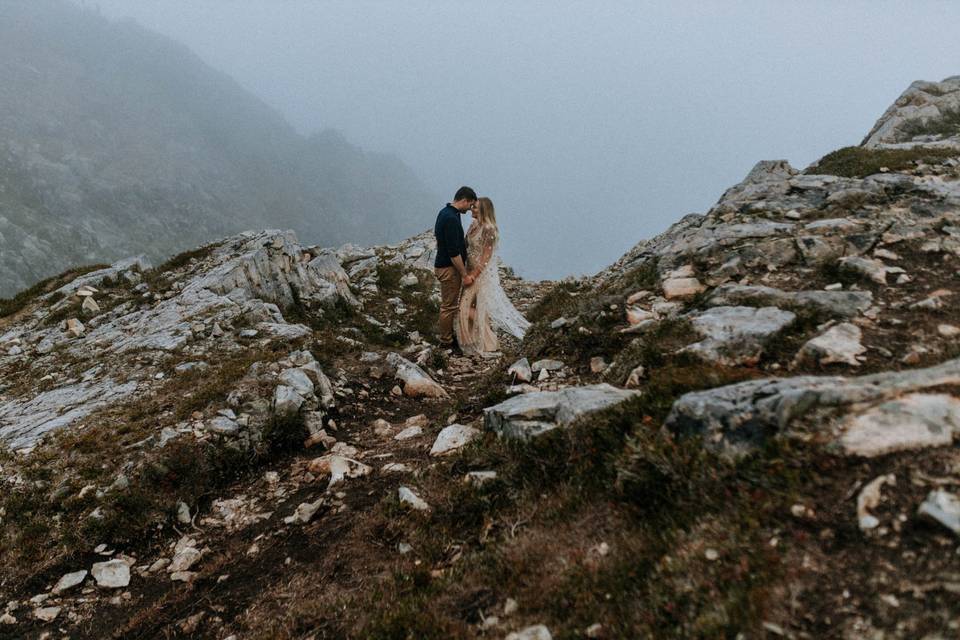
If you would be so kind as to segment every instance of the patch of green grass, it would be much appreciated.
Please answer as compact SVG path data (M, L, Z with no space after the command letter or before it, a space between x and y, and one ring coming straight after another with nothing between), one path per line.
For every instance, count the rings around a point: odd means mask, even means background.
M55 290L83 275L108 267L109 265L98 264L74 268L53 277L41 281L8 299L0 299L0 318L9 316L21 310L39 297Z
M808 174L831 175L853 178L860 178L877 173L884 167L894 172L912 169L918 162L937 163L947 158L960 156L960 151L953 149L922 148L908 149L870 149L863 147L845 147L828 154L804 171Z
M625 326L625 298L640 290L655 288L658 281L656 260L651 259L619 276L606 282L598 289L592 288L589 282L576 281L559 283L536 304L527 315L538 319L528 330L519 351L532 360L547 357L557 358L585 373L589 371L589 359L598 356L612 361L634 337L618 331ZM577 322L557 330L550 327L550 323L561 316L569 319L577 318Z
M270 452L278 454L301 450L309 435L302 414L297 414L292 416L282 418L274 416L265 429L263 435L264 441Z
M158 534L157 526L172 522L177 500L184 500L194 509L211 501L223 488L289 451L291 441L301 447L306 433L300 420L275 424L266 442L245 444L223 440L198 441L189 436L177 437L161 448L143 449L130 446L157 432L163 416L184 418L211 405L223 406L227 394L247 372L252 362L275 359L290 347L276 341L258 349L227 356L210 369L185 372L170 379L158 393L106 411L101 420L56 433L22 460L15 460L19 472L29 480L0 498L0 505L9 516L0 521L0 565L9 570L11 584L23 584L37 573L37 562L68 563L70 558L100 542L129 545L132 551L149 546ZM110 487L122 469L129 482L124 488L111 487L101 500L91 491L80 499L79 490L89 483L100 489ZM89 516L98 507L99 518ZM105 447L110 448L110 456L104 456Z
M192 262L202 260L212 254L219 245L212 243L201 247L185 251L170 258L151 271L155 274L162 274L179 269L188 265Z
M377 267L377 275L378 287L384 291L391 292L400 288L400 280L404 274L404 264L388 264L380 262Z

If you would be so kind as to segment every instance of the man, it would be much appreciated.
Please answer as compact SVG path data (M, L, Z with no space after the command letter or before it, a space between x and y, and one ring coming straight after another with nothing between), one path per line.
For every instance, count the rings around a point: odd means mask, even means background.
M441 348L458 350L454 334L454 323L458 313L461 288L472 286L473 280L466 270L467 255L465 238L460 216L470 210L477 200L477 195L472 188L464 186L457 191L452 202L447 204L439 213L435 225L435 234L437 246L437 254L435 262L435 274L440 283L441 293L441 301L438 328L439 338Z

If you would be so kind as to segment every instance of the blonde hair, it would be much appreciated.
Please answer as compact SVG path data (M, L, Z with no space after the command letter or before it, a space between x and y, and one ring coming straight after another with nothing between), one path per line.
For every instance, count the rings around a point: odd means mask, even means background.
M478 207L478 211L477 222L481 225L492 229L497 236L498 234L498 227L496 218L494 205L490 199L486 197L481 197L477 199Z

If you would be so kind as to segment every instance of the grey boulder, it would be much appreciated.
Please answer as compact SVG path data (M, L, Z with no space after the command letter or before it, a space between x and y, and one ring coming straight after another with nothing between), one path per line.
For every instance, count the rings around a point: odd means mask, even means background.
M524 440L530 439L557 428L567 426L582 416L609 408L639 395L637 392L618 389L607 384L573 387L556 391L535 392L519 395L497 405L484 410L484 427L503 437Z

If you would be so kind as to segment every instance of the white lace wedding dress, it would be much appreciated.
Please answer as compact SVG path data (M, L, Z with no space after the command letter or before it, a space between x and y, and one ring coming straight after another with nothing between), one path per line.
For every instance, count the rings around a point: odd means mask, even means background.
M497 254L498 237L495 229L474 224L467 233L468 258L467 267L469 272L481 268L479 276L472 286L464 288L461 295L460 310L455 326L458 342L464 353L481 355L494 353L500 348L496 330L503 331L521 340L531 324L514 306L502 288L499 273L499 258Z

